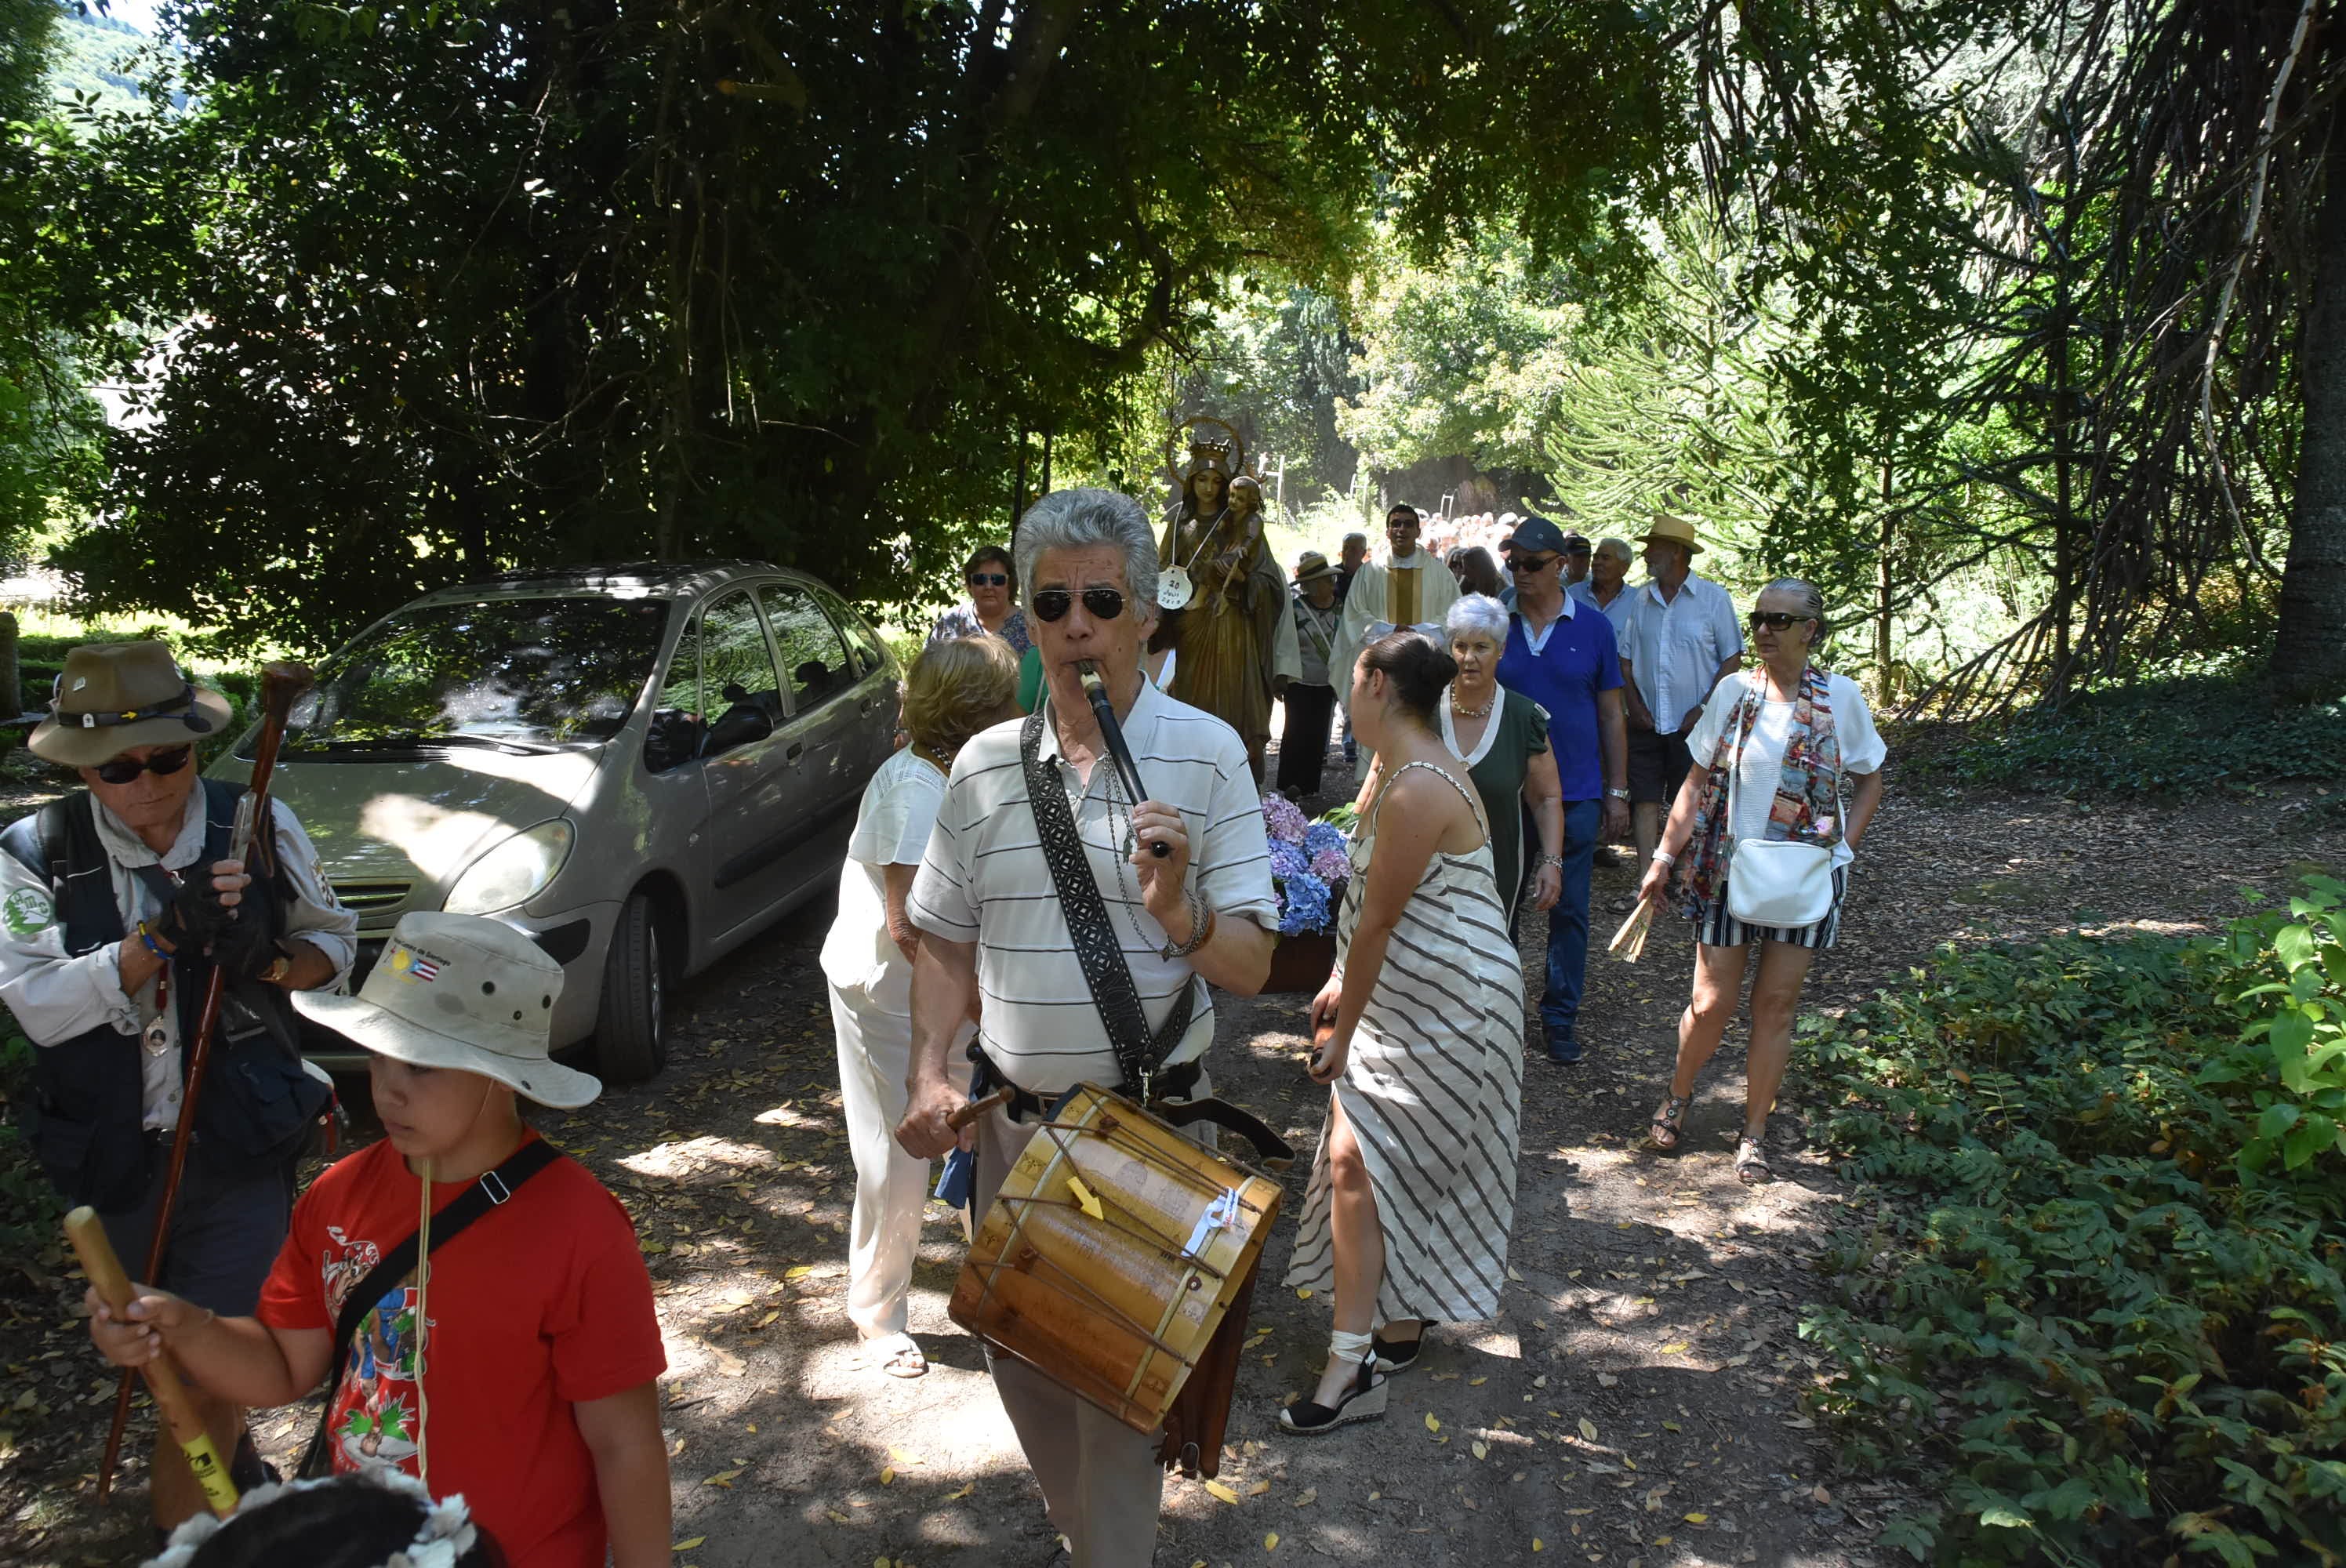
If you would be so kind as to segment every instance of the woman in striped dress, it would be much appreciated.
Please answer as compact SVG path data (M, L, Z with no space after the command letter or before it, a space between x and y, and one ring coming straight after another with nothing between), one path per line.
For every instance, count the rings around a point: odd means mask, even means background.
M1377 640L1358 658L1350 708L1362 743L1378 754L1387 782L1362 817L1350 849L1353 868L1340 920L1340 963L1311 1009L1316 1041L1310 1075L1331 1087L1328 1121L1311 1176L1287 1284L1332 1292L1335 1319L1329 1357L1313 1394L1280 1412L1282 1431L1309 1434L1383 1413L1385 1376L1413 1364L1425 1320L1482 1320L1496 1315L1514 1210L1524 1017L1522 972L1494 880L1490 836L1464 768L1441 739L1435 707L1457 672L1451 655L1418 632L1402 630Z

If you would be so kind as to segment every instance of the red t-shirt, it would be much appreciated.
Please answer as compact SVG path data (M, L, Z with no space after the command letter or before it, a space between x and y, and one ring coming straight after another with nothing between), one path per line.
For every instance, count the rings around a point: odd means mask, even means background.
M654 1380L666 1366L648 1277L628 1215L584 1167L562 1156L435 1251L432 1258L422 1402L417 1396L413 1274L383 1297L361 1327L329 1418L334 1470L388 1461L414 1474L419 1402L426 1423L431 1488L437 1497L461 1493L516 1568L602 1568L607 1541L590 1454L574 1420L572 1404L609 1396ZM416 1231L420 1185L389 1141L381 1141L323 1171L294 1207L288 1237L261 1294L257 1316L272 1329L332 1330L345 1297L386 1253ZM434 1183L434 1213L456 1200L471 1184Z

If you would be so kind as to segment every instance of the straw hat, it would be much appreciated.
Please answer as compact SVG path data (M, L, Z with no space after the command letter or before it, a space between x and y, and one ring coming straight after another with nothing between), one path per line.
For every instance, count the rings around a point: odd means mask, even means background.
M186 743L222 730L232 718L230 705L219 694L193 687L162 643L151 641L87 645L70 649L52 695L51 716L34 729L27 743L31 751L47 760L73 767L96 766L134 747Z
M1649 543L1657 539L1678 543L1685 546L1691 555L1702 553L1703 546L1697 540L1694 524L1689 520L1664 512L1656 512L1652 524L1641 541Z
M599 1095L600 1080L550 1061L550 1023L565 979L560 966L527 937L504 922L483 916L413 912L402 917L390 942L356 997L296 991L291 1001L303 1016L379 1054L413 1065L458 1070L489 1076L539 1104L565 1109L586 1105Z
M1323 555L1315 551L1304 551L1300 555L1293 579L1296 584L1300 585L1323 577L1331 577L1339 575L1339 569L1328 562Z

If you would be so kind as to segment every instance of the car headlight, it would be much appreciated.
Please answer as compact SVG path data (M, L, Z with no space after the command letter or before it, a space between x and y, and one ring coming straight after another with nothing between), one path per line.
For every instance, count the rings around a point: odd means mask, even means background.
M536 895L559 871L573 846L576 831L568 820L558 818L510 836L474 860L455 881L443 905L446 913L484 914L514 907Z

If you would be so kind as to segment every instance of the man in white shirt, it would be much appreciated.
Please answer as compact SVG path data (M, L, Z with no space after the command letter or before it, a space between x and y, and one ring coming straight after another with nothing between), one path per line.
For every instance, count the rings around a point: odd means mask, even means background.
M1344 611L1331 667L1340 701L1348 703L1352 666L1368 640L1368 628L1380 622L1394 626L1439 625L1460 595L1456 581L1441 560L1419 546L1421 522L1415 508L1402 503L1392 507L1386 517L1390 554L1385 565L1364 564L1354 577L1344 600Z
M1037 761L1065 792L1077 839L1150 1031L1162 1036L1184 997L1192 1012L1153 1076L1157 1092L1188 1099L1204 1093L1201 1057L1213 1038L1214 1006L1206 983L1252 995L1267 978L1278 919L1264 821L1241 740L1225 722L1164 694L1139 676L1143 605L1155 597L1158 553L1138 504L1113 492L1080 488L1049 495L1021 519L1015 553L1046 679ZM908 908L922 935L913 977L913 1063L899 1142L918 1158L973 1145L978 1157L974 1211L982 1215L1036 1126L1025 1114L996 1107L958 1136L945 1120L964 1101L948 1081L946 1054L958 1024L982 998L979 1049L991 1079L1047 1102L1081 1082L1123 1082L1044 851L1022 756L1023 720L984 731L960 750ZM1162 1492L1157 1444L1021 1361L990 1355L995 1384L1076 1568L1102 1568L1149 1561ZM1077 663L1096 662L1148 799L1131 800L1081 687Z
M1635 589L1621 648L1629 737L1629 778L1638 861L1635 871L1642 877L1658 840L1660 825L1690 764L1687 741L1716 682L1739 668L1744 642L1732 599L1722 586L1690 574L1691 560L1701 549L1691 521L1658 512L1643 543L1650 580Z

